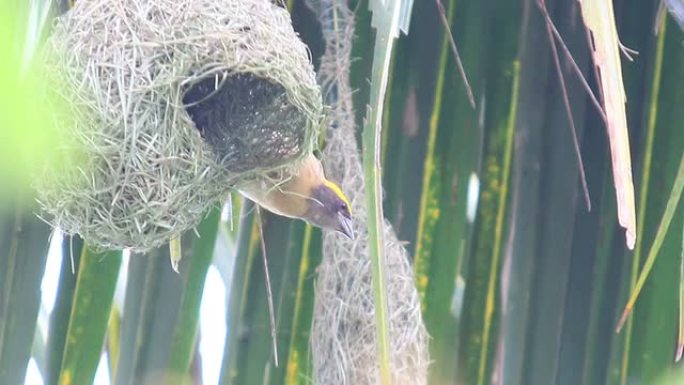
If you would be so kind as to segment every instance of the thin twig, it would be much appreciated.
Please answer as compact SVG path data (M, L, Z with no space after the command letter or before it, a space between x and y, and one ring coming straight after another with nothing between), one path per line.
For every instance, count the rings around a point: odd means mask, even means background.
M435 0L440 16L442 22L445 29L446 29L448 38L451 45L451 49L459 71L461 77L464 83L469 102L472 108L475 109L476 107L474 96L466 74L454 39L452 33L448 20L446 16L446 12L440 0Z
M545 7L540 7L541 12L550 27L552 32L570 63L574 71L580 80L583 87L589 96L593 104L606 126L607 126L607 118L601 104L592 90L578 65L577 64L572 54L563 40L562 37L556 28Z
M233 206L232 194L233 193L229 193L227 203L227 214L229 221L230 227L230 231L233 232L234 230Z
M259 224L258 225L260 232L260 241L262 249L262 257L263 261L267 292L267 298L269 313L271 332L274 361L275 366L279 367L278 358L278 354L276 330L275 315L270 277L267 260L266 248L263 233L263 223L260 209L255 204Z
M678 334L678 338L677 347L675 355L675 362L679 362L681 360L684 353L684 235L683 235L681 248L680 267L680 278L679 305L679 317Z
M560 62L558 50L551 29L552 22L550 18L546 18L546 29L553 55L554 62L559 79L564 106L570 127L574 150L579 170L581 183L588 212L591 212L591 200L587 182L579 142L576 128L573 117L567 90ZM546 9L544 0L537 0L537 4L544 13L548 14Z
M74 259L73 240L73 235L69 236L69 243L70 255L70 259L71 271L72 275L75 275L75 263Z
M630 62L634 61L633 55L635 56L639 54L639 52L624 45L622 42L618 41L618 45L622 53Z

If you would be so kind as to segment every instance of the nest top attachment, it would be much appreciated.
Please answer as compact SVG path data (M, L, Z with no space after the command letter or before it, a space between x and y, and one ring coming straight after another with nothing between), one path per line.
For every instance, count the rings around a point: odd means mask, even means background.
M143 251L158 246L198 224L209 207L226 197L232 187L244 180L291 169L314 149L324 118L321 96L307 49L293 30L288 12L267 0L79 0L73 8L59 19L45 49L46 75L51 100L59 105L63 113L57 120L58 134L66 138L59 152L60 160L37 181L38 197L52 224L71 234L78 233L95 248Z

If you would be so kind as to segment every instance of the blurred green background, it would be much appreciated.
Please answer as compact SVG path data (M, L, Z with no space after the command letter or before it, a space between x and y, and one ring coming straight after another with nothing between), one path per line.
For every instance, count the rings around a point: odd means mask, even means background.
M393 56L385 107L382 158L385 213L412 255L431 351L430 384L574 385L579 384L684 384L674 362L679 314L684 204L680 204L632 317L619 335L614 329L661 220L684 149L684 33L669 15L657 37L653 32L659 0L622 0L614 2L617 28L623 44L640 52L633 62L622 60L637 207L637 244L634 251L626 250L623 231L618 226L606 128L563 55L561 60L592 203L589 213L583 198L571 134L544 22L535 0L443 0L478 107L470 107L434 1L415 1L409 34L399 39ZM245 384L311 384L310 334L316 267L322 257L320 232L296 221L265 214L263 229L274 295L280 367L274 367L258 228L251 205L234 196L231 212L212 211L194 234L184 236L181 275L171 271L167 247L144 256L129 256L127 252L93 253L78 239L50 237L50 228L33 214L38 212L29 184L38 163L57 143L45 134L51 122L49 111L36 114L41 77L28 59L62 5L43 1L9 1L0 15L0 253L0 384L117 384L200 383ZM374 36L367 1L351 1L357 17L351 76L359 128L366 110ZM548 11L595 92L597 88L586 35L577 1L546 1ZM315 63L323 52L319 25L302 0L290 2L294 27L310 46ZM466 214L469 195L480 198L473 218ZM469 191L477 180L480 190Z

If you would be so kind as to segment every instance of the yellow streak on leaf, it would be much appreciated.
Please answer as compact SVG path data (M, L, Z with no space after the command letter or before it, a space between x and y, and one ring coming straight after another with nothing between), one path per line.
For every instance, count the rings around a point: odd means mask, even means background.
M293 383L296 381L299 369L299 356L297 350L290 351L292 355L288 360L286 372L287 372L286 378L288 383Z
M69 370L63 370L60 376L59 383L59 385L71 385L72 381L72 372Z

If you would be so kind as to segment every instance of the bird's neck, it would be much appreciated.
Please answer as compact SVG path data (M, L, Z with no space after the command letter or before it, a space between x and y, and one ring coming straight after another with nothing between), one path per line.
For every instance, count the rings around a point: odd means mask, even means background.
M266 209L277 214L289 217L302 217L308 210L313 188L326 182L320 161L311 154L296 169L296 174L286 175L284 181L280 182L264 178L260 178L242 185L239 189L241 193Z

